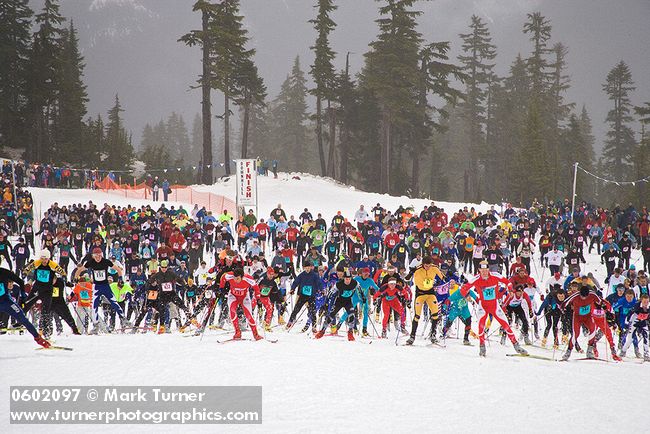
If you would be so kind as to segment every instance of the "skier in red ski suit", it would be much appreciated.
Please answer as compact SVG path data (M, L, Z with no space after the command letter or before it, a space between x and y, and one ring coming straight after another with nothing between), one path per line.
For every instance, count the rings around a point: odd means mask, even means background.
M485 324L489 315L499 323L511 341L515 350L522 355L527 355L527 352L519 344L498 301L506 294L506 290L500 288L500 284L512 290L512 285L510 281L499 274L490 272L487 261L482 261L479 265L479 274L472 278L469 282L462 286L460 290L463 297L467 297L472 289L479 296L478 301L483 313L479 320L478 328L479 332L480 348L479 356L485 357L486 352L485 343Z
M227 301L231 320L235 329L235 333L232 339L241 339L241 332L237 315L237 308L241 306L256 341L263 338L258 334L255 321L252 312L252 306L250 294L250 289L252 288L256 298L260 298L260 291L258 286L253 277L247 274L240 268L236 268L231 272L224 273L221 278L220 283L220 288L224 290L227 282L229 285L229 292L227 297Z

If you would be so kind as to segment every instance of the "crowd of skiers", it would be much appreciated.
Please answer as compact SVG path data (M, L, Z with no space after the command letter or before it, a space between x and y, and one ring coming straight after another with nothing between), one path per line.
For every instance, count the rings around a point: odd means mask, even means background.
M507 206L482 213L467 207L450 214L433 203L421 210L401 207L391 212L379 204L368 210L362 205L353 216L312 214L306 207L296 218L279 205L266 216L256 216L251 209L236 219L225 211L218 216L197 207L191 210L169 208L97 206L91 202L69 206L52 205L36 228L26 219L13 246L7 239L13 232L0 224L0 258L5 268L0 275L0 334L25 326L41 345L49 345L48 339L66 322L75 334L121 332L202 333L205 328L234 328L234 339L240 339L243 328L249 328L254 339L261 339L256 317L267 334L280 326L291 332L296 324L302 332L311 331L316 339L336 333L346 322L347 338L387 338L391 327L411 346L420 335L437 345L452 334L456 320L464 327L458 335L469 346L471 337L479 339L479 354L485 356L485 343L494 332L511 341L518 354L528 354L520 343L545 347L552 332L554 349L566 348L562 359L568 359L574 349L582 351L578 339L582 331L586 336L586 357L598 358L596 342L605 336L614 359L621 359L632 345L636 356L648 360L648 273L650 269L649 215L646 209L601 209L582 203L572 215L568 203L534 204L525 210ZM594 251L601 257L604 282L585 270L585 254ZM638 271L631 252L640 249L642 262ZM479 322L473 331L472 318Z

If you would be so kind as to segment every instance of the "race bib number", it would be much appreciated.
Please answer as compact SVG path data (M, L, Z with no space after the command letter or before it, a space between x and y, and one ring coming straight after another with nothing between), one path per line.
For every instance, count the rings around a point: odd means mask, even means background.
M25 249L22 247L21 246L18 250L19 255L20 254L24 254L25 253Z
M95 281L99 281L106 280L106 270L94 270L93 273L94 279Z
M48 283L50 276L50 272L49 270L45 270L39 269L40 270L36 270L36 277L37 281L44 283Z
M2 283L0 283L0 297L4 296L6 293L6 289L4 284Z
M433 279L427 278L426 277L423 281L423 289L426 290L430 289L433 287L433 283L434 283Z
M81 235L80 233L75 236L75 237L77 240L81 240L82 238L82 233Z
M623 246L623 251L626 252L629 250L629 247L625 246L624 248Z
M87 290L83 290L79 292L80 299L85 300L89 300L90 298L89 293Z
M312 294L312 286L308 285L306 285L302 287L301 291L303 295L307 296L311 296Z
M290 258L289 257L285 257L285 259L284 257L285 263L289 263L290 262Z
M495 287L490 287L488 288L484 288L483 291L483 299L487 301L494 300L496 297L496 291Z
M69 253L67 250L62 250L60 256L63 257L68 257Z
M60 292L59 288L55 286L52 291L52 297L59 297Z
M497 256L496 254L490 254L490 259L492 260L496 260Z
M173 284L170 282L163 282L161 285L162 289L164 292L168 292L173 290Z
M149 290L151 291L148 291L147 298L149 300L156 300L158 297L158 292L153 290Z
M188 290L186 293L187 297L190 297L191 298L195 296L195 294L194 290Z
M344 290L341 295L342 297L347 298L351 297L354 291L352 290Z
M262 287L260 292L262 296L268 296L271 290L271 288L269 287Z
M138 270L138 267L132 267L132 274L136 274Z
M211 290L206 290L204 293L204 297L209 299L213 297L213 291Z
M637 320L642 321L646 321L648 318L649 314L647 313L641 313L637 314Z
M379 246L378 243L374 242L376 243L372 243L372 247L375 249L378 249Z
M334 246L330 246L329 249L330 252L334 252L336 251L336 247Z
M581 306L579 309L579 315L588 315L591 311L591 305L587 305L585 306Z

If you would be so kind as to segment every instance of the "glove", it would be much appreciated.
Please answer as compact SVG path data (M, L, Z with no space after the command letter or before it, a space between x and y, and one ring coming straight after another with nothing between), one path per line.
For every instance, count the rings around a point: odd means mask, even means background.
M407 308L409 308L410 310L411 306L411 300L407 300L406 303Z
M289 291L289 295L294 295L295 291L293 289Z

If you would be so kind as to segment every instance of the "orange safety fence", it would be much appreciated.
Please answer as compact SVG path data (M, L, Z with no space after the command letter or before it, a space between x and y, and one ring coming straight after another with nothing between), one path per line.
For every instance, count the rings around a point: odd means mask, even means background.
M196 191L191 186L177 185L170 185L171 192L168 196L168 201L173 202L183 202L204 207L216 215L222 214L223 210L227 210L232 215L236 215L236 205L234 201L223 196L207 192ZM107 193L117 194L123 197L136 199L149 200L153 200L153 193L151 188L144 182L135 185L123 184L119 184L106 176L102 181L95 181L96 188ZM164 201L164 195L160 187L158 202Z

